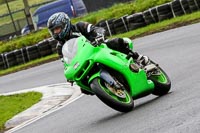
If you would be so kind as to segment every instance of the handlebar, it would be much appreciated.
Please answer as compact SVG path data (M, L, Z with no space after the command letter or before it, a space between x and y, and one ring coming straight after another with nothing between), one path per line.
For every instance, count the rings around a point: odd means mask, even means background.
M97 46L103 42L105 41L105 37L103 36L100 36L96 37L94 41L92 43L93 46Z

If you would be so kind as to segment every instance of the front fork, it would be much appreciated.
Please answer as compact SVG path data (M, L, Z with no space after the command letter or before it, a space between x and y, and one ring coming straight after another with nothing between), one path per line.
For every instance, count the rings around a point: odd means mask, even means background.
M159 76L161 74L159 70L159 65L150 60L150 63L147 65L143 67L143 68L147 74L147 77L149 77L153 75L155 76Z
M114 80L114 79L106 70L102 69L100 72L100 77L105 81L111 86L117 89L123 88L122 87L122 85Z
M89 80L89 85L90 83L93 79L94 79L98 77L102 79L111 86L117 89L120 88L118 89L123 88L123 85L115 80L110 74L109 72L102 68L101 69L98 73L97 73L92 76Z

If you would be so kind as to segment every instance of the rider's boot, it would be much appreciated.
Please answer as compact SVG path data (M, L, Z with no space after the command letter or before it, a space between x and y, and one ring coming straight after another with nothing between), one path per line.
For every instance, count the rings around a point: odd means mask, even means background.
M150 62L149 58L148 57L143 55L139 55L139 56L136 60L138 63L143 65L144 66L148 65Z
M129 47L129 43L125 40L124 39L124 44L126 47L128 52L127 53L128 55L129 53L131 57L138 63L144 65L142 66L147 66L145 65L149 64L149 62L150 62L148 57L137 53L137 52L132 51Z

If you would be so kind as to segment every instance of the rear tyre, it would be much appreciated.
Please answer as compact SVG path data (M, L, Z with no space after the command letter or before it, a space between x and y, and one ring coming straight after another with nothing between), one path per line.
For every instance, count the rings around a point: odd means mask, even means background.
M118 111L123 112L128 112L132 110L134 105L133 99L132 98L129 93L125 90L123 90L124 95L125 97L123 98L116 95L109 89L112 89L107 87L109 86L105 84L108 84L103 80L99 78L95 78L90 85L92 89L98 98L107 105L112 108Z

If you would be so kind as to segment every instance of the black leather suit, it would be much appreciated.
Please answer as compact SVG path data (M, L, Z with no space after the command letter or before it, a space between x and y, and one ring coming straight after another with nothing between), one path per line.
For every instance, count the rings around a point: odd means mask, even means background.
M78 37L82 35L86 37L89 41L93 42L98 35L100 34L100 35L104 34L104 30L101 29L103 28L97 27L89 23L85 22L78 22L77 24L73 25L71 25L71 30L70 35L67 39L60 41L59 42L57 45L57 50L60 57L61 59L62 57L62 47L66 41L72 38L74 38ZM125 41L121 38L115 38L113 39L108 40L104 43L106 43L108 47L114 50L119 51L123 53L128 54L129 52L129 48L128 43L124 42ZM139 55L135 52L134 51L135 55L135 59L137 59Z

